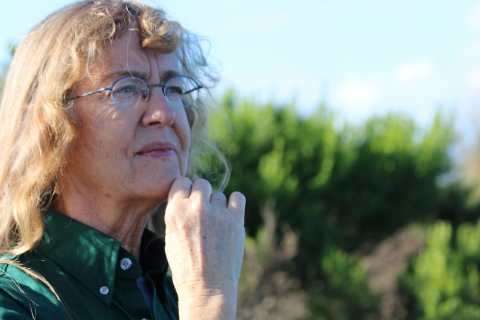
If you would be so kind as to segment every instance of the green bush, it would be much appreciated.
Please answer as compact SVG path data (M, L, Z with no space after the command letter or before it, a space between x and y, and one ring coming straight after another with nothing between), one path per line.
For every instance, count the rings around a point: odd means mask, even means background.
M480 220L476 225L465 223L459 226L455 237L450 222L438 221L427 231L427 246L423 252L411 262L408 270L399 277L399 292L404 302L408 315L406 319L423 319L427 320L450 319L480 319L480 277L478 272L480 265Z
M319 269L317 259L322 257L326 246L336 246L348 252L356 251L363 243L380 241L398 229L414 221L434 221L437 217L441 194L436 179L451 168L447 150L452 140L452 124L438 115L427 130L419 129L409 117L395 114L373 118L358 126L341 125L333 113L322 105L310 117L299 116L294 104L279 106L271 104L261 105L250 100L237 98L232 90L224 95L209 127L214 138L223 145L232 165L232 177L226 193L239 189L247 197L246 226L248 233L253 236L262 223L260 209L268 199L275 199L278 225L287 224L291 229L300 234L298 255L295 260L296 274L306 281L306 270L312 268ZM226 126L225 116L229 122Z
M351 257L339 249L328 249L321 260L321 264L324 274L323 281L314 281L311 286L311 294L309 307L311 314L311 319L326 320L342 320L359 319L368 320L381 319L381 315L378 296L370 292L366 273L358 260Z
M333 112L321 104L311 116L301 116L293 103L284 105L260 104L252 100L238 98L233 90L225 93L211 119L209 130L213 138L222 145L231 163L233 175L225 193L240 190L247 198L246 219L245 223L248 234L253 238L262 227L261 209L268 202L275 203L274 211L278 226L286 226L299 236L297 253L290 266L291 275L301 280L304 289L309 290L312 315L319 319L375 319L379 317L377 297L369 291L365 275L358 263L350 254L370 248L403 227L416 222L430 224L441 218L454 226L451 237L461 239L456 234L457 227L468 221L476 221L480 216L480 206L467 206L470 190L451 182L451 160L449 152L453 139L452 121L438 114L428 126L419 128L410 117L400 114L389 114L379 117L373 117L355 126L341 122ZM434 269L450 280L463 276L467 279L476 279L478 264L473 255L455 264L456 253L442 258L449 251L438 250L418 262L418 267L402 280L402 289L410 319L440 317L448 318L454 311L466 319L475 318L477 298L475 286L462 284L427 274ZM278 227L275 239L282 240L282 229ZM413 280L412 275L427 277ZM461 248L468 247L463 238ZM416 286L424 286L420 294ZM467 232L458 228L459 234Z

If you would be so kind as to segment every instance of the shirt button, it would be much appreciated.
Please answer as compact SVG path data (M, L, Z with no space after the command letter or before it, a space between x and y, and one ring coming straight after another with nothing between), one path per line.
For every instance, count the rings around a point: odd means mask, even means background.
M122 260L121 258L120 265L121 269L125 271L131 268L132 264L132 261L128 258L123 258Z
M100 293L103 295L107 295L109 292L109 290L107 286L102 286L100 289Z

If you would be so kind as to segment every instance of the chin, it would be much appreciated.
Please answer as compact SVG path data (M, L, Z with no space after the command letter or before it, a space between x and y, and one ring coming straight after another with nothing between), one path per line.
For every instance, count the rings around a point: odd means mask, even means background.
M172 185L176 179L177 179L183 176L177 171L176 173L172 172L168 174L162 174L161 176L153 177L143 185L148 187L144 190L149 196L147 197L164 200L169 197L168 196Z

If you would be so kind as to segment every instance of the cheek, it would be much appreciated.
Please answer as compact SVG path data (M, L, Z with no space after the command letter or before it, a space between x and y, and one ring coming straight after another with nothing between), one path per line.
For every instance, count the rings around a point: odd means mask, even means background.
M184 118L182 122L181 120L178 126L177 133L179 137L181 143L184 150L190 150L191 136L191 130L189 122L186 116L186 114Z
M92 112L84 119L80 118L79 119L83 125L88 125L95 130L100 130L107 127L115 127L115 122L122 122L118 120L126 117L122 113L123 110L117 108L111 107L107 107L103 106L101 107L93 108Z
M182 120L183 121L177 121L177 125L175 129L176 130L176 134L179 140L181 146L182 152L179 159L182 173L183 176L185 176L187 170L190 150L191 140L191 131L189 123L186 114Z
M128 137L133 136L133 132L131 128L119 112L111 108L99 108L87 116L79 114L78 119L80 124L79 133L79 138L76 145L85 153L89 154L89 157L103 157L108 159L113 158L120 152L126 152L125 147L125 143L128 139Z

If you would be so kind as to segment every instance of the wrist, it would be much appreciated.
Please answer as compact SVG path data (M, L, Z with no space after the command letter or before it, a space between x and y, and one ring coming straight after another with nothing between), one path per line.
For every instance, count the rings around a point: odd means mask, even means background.
M230 319L234 320L236 317L237 295L237 286L207 287L202 284L197 284L181 288L177 289L179 300L179 311L181 320L194 319L206 319L210 320L217 319L225 320Z

